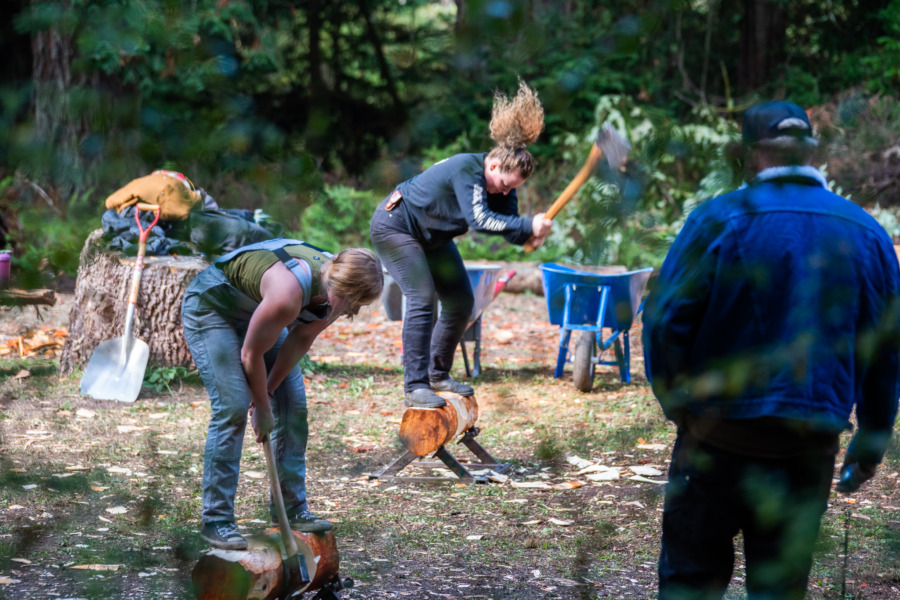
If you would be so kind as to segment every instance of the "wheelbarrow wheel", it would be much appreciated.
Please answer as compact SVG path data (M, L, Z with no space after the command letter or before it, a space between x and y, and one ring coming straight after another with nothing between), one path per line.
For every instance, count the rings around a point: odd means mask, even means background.
M586 393L592 391L595 369L595 364L593 360L596 348L596 337L594 332L588 331L579 331L576 336L573 360L573 381L576 388L581 391Z

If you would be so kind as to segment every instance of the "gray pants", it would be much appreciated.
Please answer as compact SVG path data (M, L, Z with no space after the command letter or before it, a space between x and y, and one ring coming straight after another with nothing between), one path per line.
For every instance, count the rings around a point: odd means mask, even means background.
M183 329L188 346L209 395L212 412L205 448L202 495L202 522L234 521L234 501L237 488L242 445L247 425L251 394L240 359L240 353L247 327L256 303L228 283L220 269L212 265L196 277L187 290L182 306ZM305 484L306 464L305 455L308 437L307 408L303 376L297 365L275 391L272 409L277 423L270 437L286 508L289 514L307 509ZM275 346L265 354L266 367L270 369L287 333L285 329ZM274 513L270 497L270 513Z

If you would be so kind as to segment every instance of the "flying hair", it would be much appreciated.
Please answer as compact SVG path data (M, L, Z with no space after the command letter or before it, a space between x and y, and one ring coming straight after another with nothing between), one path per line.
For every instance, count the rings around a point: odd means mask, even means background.
M490 125L490 137L499 146L505 146L513 148L524 147L533 143L542 131L544 126L544 112L536 92L520 79L518 93L511 99L501 92L495 92Z
M488 159L499 160L504 171L518 171L525 178L529 177L534 167L534 159L525 147L537 140L544 127L544 111L536 92L520 79L519 88L515 96L511 99L501 92L495 92L490 125L490 137L497 145L489 152Z

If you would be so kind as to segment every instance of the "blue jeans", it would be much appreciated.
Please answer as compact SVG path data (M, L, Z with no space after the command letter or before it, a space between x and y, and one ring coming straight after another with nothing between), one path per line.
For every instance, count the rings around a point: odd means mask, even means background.
M188 288L182 304L182 315L184 334L193 359L209 395L212 412L205 448L202 495L202 522L234 521L234 501L237 488L242 445L247 426L250 392L239 355L250 318L256 303L231 286L217 267L211 266L198 275ZM296 365L275 392L272 407L276 423L270 439L286 508L289 514L307 509L305 482L306 466L305 455L308 437L307 408L303 377L300 368ZM286 329L274 347L265 354L266 367L270 369L287 333ZM274 516L274 509L270 498L269 510Z
M474 296L466 269L455 243L451 241L436 248L426 249L418 239L410 234L399 208L389 211L385 210L383 201L376 210L371 223L370 234L373 245L388 272L398 284L406 300L406 310L403 321L402 332L405 391L430 387L430 382L449 378L456 347L468 325L474 304ZM439 299L441 307L440 315L435 323L435 307Z
M659 600L717 600L723 597L732 575L734 560L733 539L739 531L743 532L747 580L746 585L749 600L801 600L805 597L812 556L822 516L826 509L834 466L834 456L815 454L793 458L756 458L739 455L700 442L679 430L672 456L663 515L662 547L659 563Z

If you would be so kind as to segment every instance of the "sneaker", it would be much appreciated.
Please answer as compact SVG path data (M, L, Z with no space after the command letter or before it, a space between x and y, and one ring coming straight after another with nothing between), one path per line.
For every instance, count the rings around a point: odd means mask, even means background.
M205 522L200 532L201 538L214 548L229 550L244 550L248 548L248 543L239 533L235 523L230 521Z
M432 389L426 388L418 388L405 394L405 406L415 408L439 408L446 405L446 400L435 393Z
M430 382L431 389L434 391L440 391L451 392L463 396L471 396L475 393L473 387L458 382L448 377L448 378L437 381Z
M307 509L288 516L291 529L299 532L308 533L323 533L332 529L333 527L332 523L324 519L317 517Z

